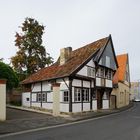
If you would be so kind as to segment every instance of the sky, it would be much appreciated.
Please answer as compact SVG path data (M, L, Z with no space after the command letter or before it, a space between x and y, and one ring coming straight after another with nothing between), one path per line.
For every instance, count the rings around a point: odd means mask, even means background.
M140 79L140 22L140 0L0 0L0 18L1 19L0 26L0 58L4 58L4 63L9 63L11 57L15 55L17 51L17 46L16 48L14 43L15 37L15 32L21 32L19 27L24 21L26 17L34 18L41 24L45 25L45 32L43 36L43 43L47 51L54 59L56 61L58 57L60 52L60 48L72 46L73 50L107 36L112 35L113 42L116 54L129 53L129 60L130 74L131 81L136 81Z

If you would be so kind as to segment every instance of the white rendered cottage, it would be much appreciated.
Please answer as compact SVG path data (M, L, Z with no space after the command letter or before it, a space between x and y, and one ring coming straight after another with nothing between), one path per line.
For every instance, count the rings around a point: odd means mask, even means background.
M95 110L100 109L109 109L110 95L113 89L112 78L118 66L111 37L111 34L110 36L99 40L80 48L73 51L71 47L60 49L60 56L57 61L51 66L44 68L33 74L23 81L22 83L25 88L29 90L22 94L22 105L32 107L38 107L60 112L74 112L72 113L78 112Z

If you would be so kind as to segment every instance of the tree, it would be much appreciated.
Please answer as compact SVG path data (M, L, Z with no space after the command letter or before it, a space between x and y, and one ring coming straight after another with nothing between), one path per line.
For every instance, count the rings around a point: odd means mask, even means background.
M19 82L18 78L16 74L10 66L2 62L0 62L0 79L6 79L7 80L7 84L5 85L7 85L7 89L10 90L14 88L15 87L16 88L18 86Z
M14 68L17 72L21 74L25 74L29 75L44 67L53 63L53 58L47 53L46 52L45 48L42 44L42 36L44 32L45 27L44 26L39 24L38 21L32 18L26 18L24 22L21 27L22 33L16 33L15 38L16 36L15 42L15 46L19 47L18 48L18 50L15 56L11 58L11 61Z

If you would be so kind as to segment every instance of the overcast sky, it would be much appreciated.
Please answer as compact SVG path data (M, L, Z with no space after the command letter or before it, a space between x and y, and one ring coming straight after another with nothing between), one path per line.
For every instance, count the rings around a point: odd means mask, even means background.
M43 37L43 44L44 44L48 53L56 60L59 55L59 49L70 46L74 49L78 48L95 41L98 39L105 37L111 34L113 41L116 54L129 53L130 68L131 76L131 80L136 80L140 79L140 0L1 0L0 3L0 52L0 58L4 58L4 62L8 63L10 57L14 56L17 50L14 44L15 36L15 32L19 32L19 26L22 24L26 17L31 17L37 20L46 27L45 29L45 33Z

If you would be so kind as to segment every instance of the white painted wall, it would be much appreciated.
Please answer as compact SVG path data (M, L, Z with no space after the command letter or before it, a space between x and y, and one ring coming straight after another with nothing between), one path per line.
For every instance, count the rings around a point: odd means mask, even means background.
M32 92L42 91L41 90L41 82L33 84L32 85Z
M72 108L72 112L76 113L77 112L81 112L82 108L81 110L81 103L73 103Z
M90 82L86 81L83 81L83 87L91 88L90 87Z
M22 93L22 106L25 106L30 107L30 92L24 92L26 93ZM27 98L29 98L29 101L27 101Z
M51 83L50 83L46 81L42 83L42 91L52 91L51 87Z
M37 94L36 93L32 93L32 101L35 102L37 101Z
M103 100L103 108L101 109L109 109L109 100Z
M53 104L54 103L42 103L42 108L48 109L52 110Z
M96 78L96 86L101 86L101 78Z
M92 110L97 110L97 100L93 100L92 103Z
M113 85L112 80L110 80L106 79L106 83L105 81L106 85L106 87L111 87L112 89Z
M37 102L33 102L31 103L33 107L41 107L41 103Z
M95 65L92 59L87 63L88 66L95 67Z
M47 102L53 102L53 92L47 92Z
M87 76L87 66L95 67L95 64L94 63L93 60L90 60L82 69L79 70L79 72L77 73L78 75ZM86 66L86 65L88 65Z
M81 80L73 79L72 86L76 86L81 87L82 85Z
M69 112L69 104L64 103L60 103L60 111L63 112Z
M87 76L87 66L85 66L77 73L78 75Z
M83 111L90 111L90 103L83 103Z

